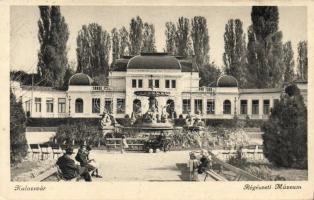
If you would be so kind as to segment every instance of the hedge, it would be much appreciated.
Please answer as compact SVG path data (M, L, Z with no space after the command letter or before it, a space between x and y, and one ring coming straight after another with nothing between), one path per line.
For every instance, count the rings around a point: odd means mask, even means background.
M83 123L90 126L99 126L100 124L100 118L29 118L26 125L29 127L57 127L66 124L70 124ZM207 120L202 120L206 122L206 126L216 127L221 126L227 128L231 128L237 126L235 125L241 123L245 127L261 127L264 123L266 121L262 120L248 119L244 120L240 119L205 119ZM123 126L130 126L130 119L128 118L116 118L116 121ZM175 124L175 126L183 126L185 123L185 119L181 119L179 118L174 120Z

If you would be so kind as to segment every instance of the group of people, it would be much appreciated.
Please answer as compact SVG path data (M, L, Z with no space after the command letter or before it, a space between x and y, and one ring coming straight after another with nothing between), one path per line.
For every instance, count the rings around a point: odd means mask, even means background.
M200 153L201 154L201 158L198 160L194 152L191 152L190 155L189 168L190 166L190 180L194 181L198 181L198 174L203 174L207 170L212 169L212 159L207 150L203 149L202 149Z
M58 159L56 164L58 165L60 170L61 170L63 178L67 180L71 180L71 179L79 177L83 177L85 181L89 182L92 181L92 176L96 177L97 178L102 178L102 177L98 172L98 167L94 159L90 159L89 156L90 150L91 152L91 147L83 144L84 145L81 145L75 157L75 160L79 162L81 164L79 165L75 164L75 163L74 158L73 160L71 156L72 156L74 152L72 147L67 147L65 151L64 155L59 158Z

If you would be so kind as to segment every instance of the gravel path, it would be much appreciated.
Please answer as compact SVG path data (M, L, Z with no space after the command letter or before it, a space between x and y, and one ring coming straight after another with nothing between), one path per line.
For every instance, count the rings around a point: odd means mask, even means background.
M95 150L91 152L90 158L94 158L99 165L99 170L103 178L94 178L93 181L189 181L189 173L187 168L187 164L189 156L189 151L176 151L164 153L165 152L153 153L139 153L127 152L123 154L119 152L115 152L99 151ZM211 181L210 177L207 181Z

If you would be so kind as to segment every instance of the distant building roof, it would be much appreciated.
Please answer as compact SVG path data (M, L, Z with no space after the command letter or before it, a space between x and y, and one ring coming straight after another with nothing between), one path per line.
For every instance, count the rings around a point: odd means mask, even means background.
M183 72L198 72L198 69L196 65L193 65L192 60L184 57L177 57L170 55L167 53L141 53L141 55L133 56L124 56L121 58L116 60L111 69L113 71L127 71L127 69L164 69L162 70L175 69L180 70Z
M145 53L134 57L130 59L127 68L130 69L160 69L167 70L172 69L177 70L181 70L181 66L178 60L174 56L170 56L166 54L162 53L158 54L157 53L153 53L149 54Z
M223 75L219 77L217 81L217 87L238 87L238 82L235 77L228 75Z
M264 93L280 93L284 90L281 88L264 88L262 89L239 89L239 93L242 94L249 94Z
M87 74L81 73L76 73L78 74L74 74L69 80L69 86L71 85L86 86L91 85L93 81Z

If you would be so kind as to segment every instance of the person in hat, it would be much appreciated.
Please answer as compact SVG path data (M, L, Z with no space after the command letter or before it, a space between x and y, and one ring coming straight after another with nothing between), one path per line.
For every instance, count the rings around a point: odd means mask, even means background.
M90 174L88 172L87 168L76 165L74 160L70 157L73 153L73 149L72 147L68 147L65 151L66 151L64 155L58 158L57 163L56 163L59 167L61 171L63 176L66 180L70 180L77 177L78 176L80 176L84 178L84 180L89 182L92 181Z
M92 174L90 175L97 177L97 178L101 178L103 177L98 174L98 170L96 166L96 165L92 164L95 163L94 160L95 159L89 159L89 151L91 150L90 146L86 146L85 144L82 144L79 149L77 155L76 154L75 159L79 162L81 167L87 168L88 172L92 172Z

